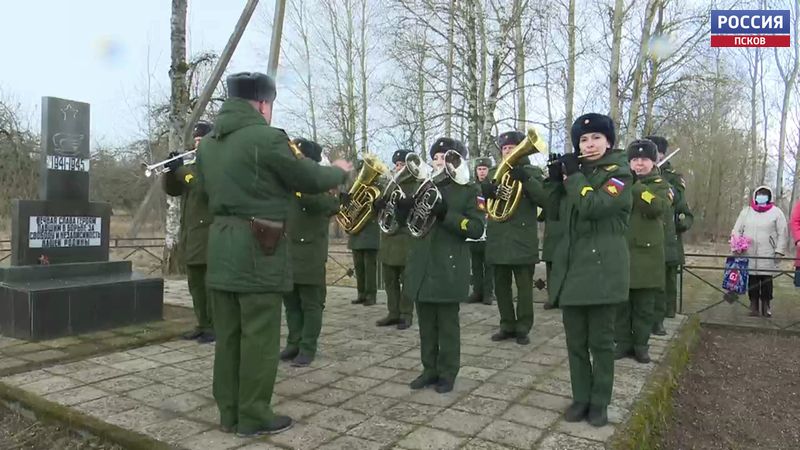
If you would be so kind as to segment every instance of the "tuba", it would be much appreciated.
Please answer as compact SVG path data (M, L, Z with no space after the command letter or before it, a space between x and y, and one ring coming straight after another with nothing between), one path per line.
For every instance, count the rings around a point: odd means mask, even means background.
M454 150L448 150L445 154L445 168L431 174L432 170L426 165L429 173L422 184L417 189L413 197L413 203L407 221L408 228L412 236L419 238L424 237L432 228L436 221L436 217L432 213L434 206L441 201L442 194L436 185L449 178L458 184L463 185L469 183L469 170L468 165L458 152ZM412 166L407 159L407 168Z
M522 196L522 183L511 178L510 171L518 160L535 153L546 153L546 146L533 128L529 128L525 139L513 149L509 155L501 161L492 178L492 182L498 185L496 198L487 199L486 203L487 215L493 221L502 222L508 220L515 212Z
M336 220L348 234L358 234L375 213L373 204L381 195L380 189L374 185L379 177L388 173L388 169L375 155L365 154L363 158L363 165L354 183L348 192L350 198L346 203L342 203L336 216Z
M380 229L385 233L389 235L395 234L398 230L400 226L397 216L397 205L399 201L407 197L399 185L412 177L416 177L415 173L417 173L419 169L419 156L410 152L406 157L406 165L395 176L391 178L384 192L383 198L386 202L386 206L378 215L377 221ZM415 172L409 168L409 159L416 159Z

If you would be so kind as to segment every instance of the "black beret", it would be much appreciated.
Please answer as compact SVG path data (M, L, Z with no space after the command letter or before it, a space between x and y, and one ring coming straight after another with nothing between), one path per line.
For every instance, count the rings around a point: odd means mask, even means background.
M475 167L486 167L488 168L492 166L492 162L490 158L486 157L481 157L476 159Z
M630 143L626 148L628 161L638 157L647 158L657 162L657 147L655 143L648 139L638 139Z
M205 121L198 121L194 128L193 127L192 137L196 138L197 137L202 137L208 134L212 130L212 126L209 122Z
M240 72L227 77L226 81L229 97L236 97L248 100L271 102L276 98L276 85L273 78L265 74L258 72Z
M603 134L607 138L609 145L613 148L615 141L615 127L611 118L605 115L594 113L588 113L577 118L574 122L571 128L571 139L575 153L580 153L580 137L585 134L597 132Z
M322 147L315 142L307 139L301 138L297 138L293 140L304 156L317 162L321 162L322 158Z
M658 153L666 154L668 147L668 143L667 139L661 136L653 135L651 136L647 136L644 138L654 142L657 147Z
M450 138L445 137L441 137L436 140L431 147L429 154L432 159L436 153L444 153L450 150L454 150L458 152L463 158L467 158L468 156L467 150L463 143L458 140Z
M501 150L504 146L511 145L515 146L520 144L524 140L526 136L524 133L517 131L511 131L500 134L497 138L497 145Z
M396 164L398 162L405 162L407 155L411 153L411 150L401 149L396 151L395 151L392 157L392 163Z

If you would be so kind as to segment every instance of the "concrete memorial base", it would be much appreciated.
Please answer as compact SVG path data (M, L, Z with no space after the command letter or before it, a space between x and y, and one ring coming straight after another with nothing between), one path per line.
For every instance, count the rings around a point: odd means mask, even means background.
M163 279L146 276L133 272L130 261L75 263L35 266L16 266L0 268L0 334L15 338L33 340L48 339L102 330L161 319L163 310Z

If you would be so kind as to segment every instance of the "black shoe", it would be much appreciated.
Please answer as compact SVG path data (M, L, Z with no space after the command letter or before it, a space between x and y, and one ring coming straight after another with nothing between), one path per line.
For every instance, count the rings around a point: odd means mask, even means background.
M298 354L292 361L291 366L294 367L308 367L315 357L307 355L302 354Z
M351 304L361 304L365 303L366 299L361 297L359 297L355 300L351 301Z
M184 334L182 337L185 340L194 340L198 338L203 334L202 330L196 328L196 329L193 330Z
M650 363L651 362L651 358L649 354L647 347L642 349L634 349L634 359L638 362L644 364Z
M437 393L443 394L452 391L454 387L454 381L441 378L436 384L435 388L434 388Z
M591 425L595 427L600 427L604 426L608 424L607 410L607 406L602 406L590 405L587 417L587 422Z
M564 416L565 421L570 422L578 422L584 419L587 414L589 409L589 405L585 403L574 402L566 409Z
M665 336L668 334L667 333L663 326L663 323L656 323L658 324L654 324L652 334L654 335L661 336Z
M240 430L236 433L238 437L247 438L261 435L276 434L280 433L289 429L294 425L294 420L287 416L275 416L265 427L251 431L248 430L244 431Z
M387 326L396 325L400 323L400 319L396 318L391 318L387 317L376 321L376 326L381 327Z
M197 339L198 342L202 344L215 342L215 334L212 332L203 332Z
M419 376L410 383L409 382L409 387L414 390L421 389L431 385L437 384L438 380L438 377L432 377L423 374Z
M369 306L376 305L376 300L374 299L365 299L363 303L363 306Z
M476 293L478 292L474 292L467 298L467 303L478 303L482 301L482 294Z
M528 335L521 335L516 337L516 343L520 345L526 345L530 344L530 340Z
M510 339L515 337L515 333L508 332L501 330L491 336L491 340L496 342L498 341L502 341Z
M226 425L222 424L221 423L220 428L222 432L230 434L235 432L236 430L236 425Z
M762 315L765 317L771 318L772 316L770 301L769 300L767 301L763 301L762 304Z
M547 310L554 309L556 308L554 304L547 302L546 301L543 305L543 309Z
M488 295L483 298L483 304L486 305L491 306L494 302L496 299L497 298L493 295Z
M279 356L281 361L289 361L294 359L299 353L299 349L295 347L289 347L287 346L280 354Z
M397 325L397 329L400 330L405 330L409 328L412 324L412 320L410 319L400 319L400 320Z
M615 360L617 360L625 358L631 356L633 356L633 350L629 348L627 349L622 349L621 347L617 347L615 351L615 357L614 355Z

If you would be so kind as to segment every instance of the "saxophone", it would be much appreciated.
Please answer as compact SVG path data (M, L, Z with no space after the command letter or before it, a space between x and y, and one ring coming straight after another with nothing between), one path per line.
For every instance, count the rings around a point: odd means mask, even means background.
M347 202L341 204L335 219L348 234L358 234L366 224L375 214L373 203L380 197L381 191L375 184L379 177L388 173L388 168L375 155L365 154L363 158L363 165L354 183L348 192L349 198Z
M497 168L492 178L492 182L498 185L496 198L487 199L486 203L487 215L493 221L502 222L508 220L514 213L518 207L522 194L522 183L511 178L510 171L516 162L524 157L538 152L547 153L546 144L541 140L534 128L529 128L525 139L519 144L504 158Z
M413 203L407 221L407 226L412 236L419 238L424 237L432 228L436 221L436 217L432 213L434 206L442 200L442 194L436 185L449 178L458 184L463 185L469 183L469 172L468 165L459 153L454 150L448 150L445 154L445 164L444 168L434 173L430 170L422 183L416 191L413 197ZM408 160L406 167L410 167Z

